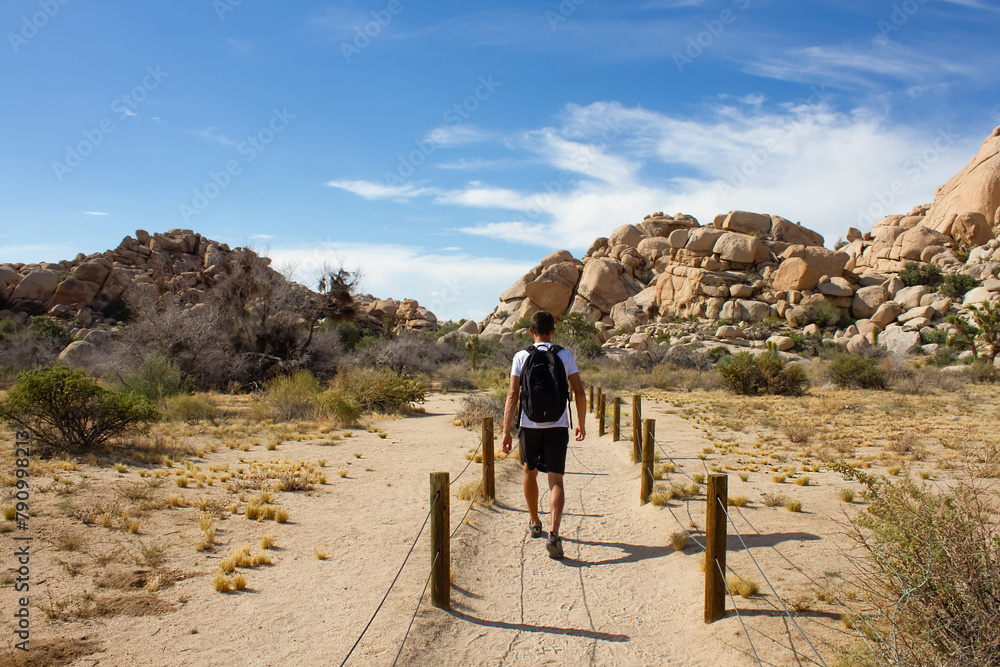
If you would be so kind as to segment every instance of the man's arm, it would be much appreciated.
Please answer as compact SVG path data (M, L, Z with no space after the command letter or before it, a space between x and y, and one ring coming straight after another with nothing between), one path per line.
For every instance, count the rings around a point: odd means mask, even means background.
M581 441L585 439L586 433L585 423L586 413L586 399L584 387L579 373L573 373L568 379L573 391L578 418L578 425L576 428L576 440Z
M505 406L503 426L502 451L505 454L509 454L512 448L512 424L519 396L520 380L519 376L510 375L510 386Z

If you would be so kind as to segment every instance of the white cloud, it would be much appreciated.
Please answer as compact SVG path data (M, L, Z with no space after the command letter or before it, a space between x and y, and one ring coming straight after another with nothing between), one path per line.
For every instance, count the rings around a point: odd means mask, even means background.
M304 284L315 285L314 278L325 263L335 266L341 265L351 270L360 269L362 274L361 289L381 298L415 298L442 320L469 317L481 319L490 311L482 309L498 302L498 296L518 278L534 266L534 262L524 262L454 253L444 254L417 247L392 244L331 242L318 242L311 247L272 247L268 254L277 266L294 267L293 278Z
M483 142L490 136L486 131L472 124L462 123L451 125L443 125L433 129L425 136L425 140L433 143L440 147L446 147Z
M645 214L657 210L692 213L705 225L717 214L739 209L782 215L822 233L831 242L852 226L865 228L884 201L888 212L906 212L913 205L933 201L934 189L956 172L978 148L981 138L956 134L953 128L923 128L890 124L883 115L860 109L845 113L833 111L821 102L763 108L743 105L706 107L697 118L681 118L612 102L567 107L559 128L543 128L529 133L537 142L513 142L509 147L553 167L552 177L517 187L474 181L459 189L399 186L407 197L429 196L437 203L470 208L507 210L515 214L515 221L488 221L460 229L467 234L580 251L621 224L640 222ZM376 198L399 197L395 189L363 182L348 189Z
M521 221L511 221L513 222L485 223L475 226L459 228L458 231L468 234L500 239L512 242L536 245L548 245L548 239L543 238L548 229L546 225Z
M368 200L383 199L406 199L435 193L439 191L429 188L423 188L408 184L397 186L392 186L364 180L332 180L327 183L328 186L344 190L358 195Z
M109 215L109 214L105 212L91 211L87 211L83 213L86 215L97 216L105 216Z
M208 126L203 128L195 133L198 138L208 143L216 143L225 146L235 146L237 142L227 137L219 132L219 128L215 126Z

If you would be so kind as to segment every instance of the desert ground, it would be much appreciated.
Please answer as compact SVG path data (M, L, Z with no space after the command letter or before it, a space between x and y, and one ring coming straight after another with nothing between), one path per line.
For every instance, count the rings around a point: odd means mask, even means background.
M588 438L572 443L567 462L563 561L547 558L543 539L530 539L517 459L498 460L495 502L469 503L483 476L475 457L481 434L455 424L464 394L432 392L421 409L401 416L371 416L360 429L336 429L320 422L273 424L253 421L246 397L219 397L226 415L212 423L157 425L143 442L141 459L122 450L97 457L31 462L29 527L23 532L7 519L2 523L4 639L2 665L340 665L538 665L551 664L724 666L834 664L838 649L860 641L849 620L864 604L852 587L850 518L865 506L860 487L828 466L844 460L875 474L906 476L929 486L969 477L971 464L998 439L984 415L996 414L996 395L988 386L966 385L911 395L814 387L804 398L738 397L719 391L644 391L643 417L656 419L658 501L639 504L640 467L631 460L632 442L598 435L595 415L588 415ZM715 624L703 623L705 476L713 470L727 473L731 500L727 565L758 591L727 598L727 615ZM419 535L430 505L429 474L440 470L452 475L452 610L436 610L424 590L431 562L428 530ZM30 594L14 592L18 566L12 556L17 535L31 535ZM16 651L12 613L24 595L30 595L30 652ZM3 444L3 505L13 501L14 437L9 431ZM623 436L632 434L627 406L622 417Z

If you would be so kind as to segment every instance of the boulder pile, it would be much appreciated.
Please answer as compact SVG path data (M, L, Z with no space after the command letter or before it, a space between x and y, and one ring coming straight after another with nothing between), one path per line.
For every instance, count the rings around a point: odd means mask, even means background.
M822 235L778 215L731 210L703 226L691 215L652 213L639 223L618 226L609 237L596 239L579 261L564 249L550 254L500 296L500 304L478 327L481 337L512 338L514 327L541 308L557 314L582 313L597 326L604 347L641 351L667 330L666 324L682 318L694 318L719 325L713 338L739 345L748 338L746 330L765 322L827 337L848 350L859 351L875 342L894 351L906 352L921 341L921 332L929 328L949 329L945 316L963 313L965 305L1000 299L1000 243L994 233L1000 222L1000 130L996 128L970 163L936 193L935 201L904 214L885 216L866 233L852 227L833 251L825 247ZM907 286L899 276L912 263L932 264L943 273L963 273L982 283L957 301L921 285ZM784 350L795 345L787 335L769 341ZM835 323L853 321L844 328Z
M210 240L190 230L174 229L162 234L137 230L134 236L126 236L116 249L89 255L80 254L74 260L39 264L0 264L0 318L45 314L71 322L78 337L84 337L88 328L117 324L116 316L123 312L118 303L126 295L130 301L156 302L168 295L188 308L202 302L206 291L229 269L235 255L241 248L232 249L226 244ZM414 300L383 300L367 294L355 297L359 325L380 331L387 321L400 331L434 330L438 327L437 318ZM293 289L303 291L303 298L309 297L310 289L292 282ZM269 258L256 258L266 266L270 264Z

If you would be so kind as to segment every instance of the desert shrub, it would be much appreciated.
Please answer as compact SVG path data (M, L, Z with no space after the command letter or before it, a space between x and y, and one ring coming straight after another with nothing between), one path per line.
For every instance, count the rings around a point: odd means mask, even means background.
M920 332L921 342L923 344L929 344L948 345L948 332L940 329L926 328Z
M339 322L331 326L338 335L347 349L354 350L361 341L363 334L353 322L347 321Z
M518 331L522 329L526 329L530 328L531 321L529 317L520 317L512 326L512 331Z
M963 370L963 373L969 381L976 383L995 383L1000 381L1000 369L985 360L976 360Z
M925 285L931 287L936 287L942 283L943 279L939 266L932 264L924 264L912 261L905 263L904 270L899 273L899 278L906 286Z
M744 395L755 395L761 393L788 395L800 395L808 384L808 380L803 369L795 364L789 364L776 352L770 350L757 356L746 351L722 359L716 366L724 384L734 392Z
M473 379L469 368L469 364L462 362L453 362L441 366L437 372L437 377L443 390L449 391L474 389L476 385Z
M494 419L495 428L499 428L502 423L504 410L504 400L493 393L479 393L465 396L456 417L465 428L480 428L483 418L490 417Z
M434 333L434 338L439 338L447 334L458 330L467 320L463 318L458 321L449 320L440 325L438 329Z
M343 388L337 387L331 387L320 394L315 400L320 410L339 427L349 427L355 425L362 412L362 408L357 398Z
M952 489L932 489L918 486L908 479L896 480L875 477L841 464L836 468L846 476L866 484L865 499L870 503L854 520L853 535L865 558L856 562L860 571L859 584L873 610L861 616L876 664L925 666L996 665L1000 650L1000 540L995 534L995 496L963 482Z
M944 347L939 347L934 354L934 355L927 359L927 363L934 366L943 367L955 365L959 363L958 356L960 349L952 346L946 346Z
M73 341L67 330L62 324L50 317L46 316L37 316L32 318L27 329L39 339L52 339L59 347L64 347Z
M320 383L309 371L300 371L295 374L276 378L269 383L263 401L274 413L277 419L284 421L290 421L308 419L316 414L316 399L320 392Z
M942 295L957 299L965 296L965 294L978 285L978 281L971 276L963 273L952 273L943 276L943 280L939 290Z
M805 307L805 311L802 320L802 324L808 324L815 323L821 328L825 328L835 326L841 321L841 315L840 311L835 304L825 299L811 304Z
M166 419L173 421L182 421L190 423L195 423L199 421L214 419L218 414L218 410L212 400L206 396L199 396L180 394L169 398L164 401L164 415Z
M706 357L708 360L714 364L724 357L732 355L729 349L724 346L717 346L712 348L707 352Z
M119 390L129 392L146 398L154 402L179 394L183 389L183 383L180 369L163 354L155 353L143 360L138 366L126 370L117 384Z
M359 352L357 361L360 366L390 371L398 375L405 374L410 375L419 373L431 375L444 363L456 362L467 358L467 353L449 345L438 345L433 338L422 338L411 334L403 333L396 337L378 341L372 346Z
M842 388L875 389L885 389L887 385L887 379L885 371L881 368L877 359L863 357L859 355L842 353L834 357L827 369L827 374L836 385Z
M0 403L0 419L11 422L30 432L44 454L92 449L112 439L128 433L141 430L160 417L158 409L145 398L128 393L105 390L82 371L74 370L62 365L55 365L43 369L22 373L15 384Z
M575 312L566 314L558 320L553 337L554 342L570 350L576 356L591 359L598 357L604 352L601 345L593 340L591 336L596 336L598 332L595 324L589 321L584 313Z
M40 337L15 318L0 319L0 369L13 381L21 371L39 368L55 360L63 346L62 341L49 337Z
M354 368L342 370L333 381L332 386L346 391L356 399L363 410L385 413L397 412L407 409L411 404L423 402L427 391L426 385L417 380L385 370L380 371Z
M667 352L663 355L663 363L668 363L683 369L692 369L701 371L708 370L717 359L713 360L706 355L701 354L682 345L676 345L669 348Z

